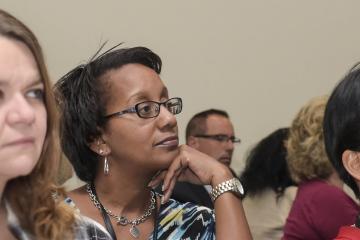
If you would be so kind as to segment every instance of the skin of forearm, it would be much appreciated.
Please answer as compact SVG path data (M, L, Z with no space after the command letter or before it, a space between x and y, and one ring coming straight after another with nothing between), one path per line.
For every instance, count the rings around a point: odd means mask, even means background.
M222 194L215 200L214 204L216 220L216 239L221 240L226 240L230 239L237 240L251 240L252 238L248 224L245 215L241 200L236 195L229 191ZM213 176L211 183L212 187L214 187L223 182L232 178L233 178L233 175L229 169L223 169L216 172L216 175Z

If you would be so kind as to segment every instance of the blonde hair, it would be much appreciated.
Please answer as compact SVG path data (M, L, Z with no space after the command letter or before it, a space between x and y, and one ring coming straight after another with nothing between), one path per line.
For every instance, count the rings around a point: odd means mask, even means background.
M60 154L57 133L57 119L54 100L49 78L41 48L34 34L20 21L8 13L0 9L0 36L20 41L26 45L31 51L37 63L39 72L44 86L44 101L47 112L47 131L40 158L32 172L26 176L18 177L9 181L6 185L4 193L4 197L14 211L19 220L21 227L31 234L37 239L70 239L73 235L73 226L75 219L72 209L65 204L62 199L64 193L62 189L57 187L54 183L55 172L58 168ZM59 196L58 200L54 200L54 192Z
M290 130L289 136L286 142L288 167L290 174L294 181L298 183L316 178L326 179L334 172L333 168L327 156L325 149L323 131L323 121L325 109L328 98L328 95L311 99L305 106L303 106L293 121Z

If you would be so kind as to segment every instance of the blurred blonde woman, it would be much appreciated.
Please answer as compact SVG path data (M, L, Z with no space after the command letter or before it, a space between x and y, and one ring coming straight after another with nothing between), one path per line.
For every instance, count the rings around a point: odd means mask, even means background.
M54 172L57 168L58 151L56 141L55 130L56 124L53 98L48 75L41 48L35 36L25 25L5 11L0 10L0 157L1 161L0 168L0 194L1 198L0 217L0 239L69 239L73 234L73 224L75 219L72 210L61 200L54 200L54 193L58 193L59 199L62 194L61 190L56 188L53 182Z
M348 225L354 222L359 209L358 205L343 191L343 183L332 166L327 156L325 149L323 131L322 127L325 108L328 98L325 96L312 99L302 108L293 120L286 146L288 154L287 158L290 174L294 181L299 184L298 191L285 225L283 239L333 239L336 235L340 226Z

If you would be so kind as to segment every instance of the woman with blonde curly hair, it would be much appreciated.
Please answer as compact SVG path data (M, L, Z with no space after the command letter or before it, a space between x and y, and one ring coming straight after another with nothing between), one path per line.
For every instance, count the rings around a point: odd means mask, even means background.
M359 210L359 206L343 191L343 183L335 171L328 158L325 149L323 131L322 127L325 109L328 98L324 96L312 99L301 109L293 121L290 130L289 138L286 143L288 167L293 180L299 184L298 191L285 225L283 239L334 239L340 226L347 225L354 221Z
M73 225L75 218L72 210L60 198L62 194L61 189L57 189L53 183L53 178L57 169L59 151L56 139L56 118L51 87L41 48L34 34L21 22L3 10L0 10L0 157L1 161L0 168L0 239L69 239L73 233ZM58 193L59 200L54 200L54 193Z

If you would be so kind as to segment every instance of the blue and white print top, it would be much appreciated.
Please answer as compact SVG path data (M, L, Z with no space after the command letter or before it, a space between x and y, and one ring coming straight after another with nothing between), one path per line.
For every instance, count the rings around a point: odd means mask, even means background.
M161 206L158 217L159 222L157 232L158 230L158 240L172 239L187 240L211 240L215 239L215 218L214 211L206 207L196 205L192 203L180 203L176 200L170 199L169 201ZM153 240L151 234L150 240Z
M158 215L157 222L158 220L157 232L158 236L156 240L211 240L215 239L215 216L214 211L206 207L196 205L192 203L181 203L175 200L171 199L166 203L161 206ZM87 232L87 235L91 238L86 238L91 240L106 239L111 240L111 236L101 224L90 218L80 215L82 232ZM66 202L76 208L75 203L70 198L66 198ZM149 240L154 240L152 232L149 237Z

